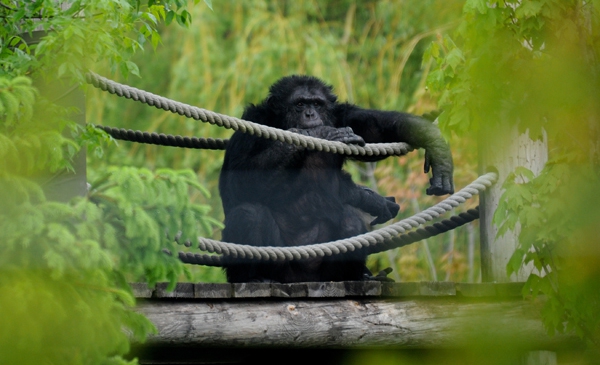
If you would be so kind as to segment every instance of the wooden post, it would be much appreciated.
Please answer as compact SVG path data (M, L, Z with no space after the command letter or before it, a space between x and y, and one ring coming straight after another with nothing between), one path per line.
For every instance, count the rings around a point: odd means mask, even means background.
M541 139L533 140L528 131L524 133L519 133L517 126L505 125L487 126L480 139L479 156L480 172L488 172L495 169L498 174L498 181L490 188L480 195L480 221L482 282L489 282L525 281L533 268L532 264L522 268L517 275L507 276L506 266L518 244L519 228L505 234L497 238L498 227L492 221L503 191L502 187L508 175L520 166L529 169L536 175L540 173L548 159L547 138L545 132Z
M499 237L497 236L498 228L492 221L503 191L502 186L509 174L514 171L516 167L524 167L532 171L536 176L540 173L548 159L547 137L544 132L540 139L532 140L528 130L524 133L520 133L517 126L506 124L486 126L485 132L480 137L479 158L480 173L495 170L498 174L498 181L481 195L480 206L481 262L483 282L503 282L526 281L533 268L532 264L522 267L517 274L507 275L506 267L519 242L520 226L516 227L515 231L510 231ZM557 365L557 353L549 351L529 351L521 357L521 365Z

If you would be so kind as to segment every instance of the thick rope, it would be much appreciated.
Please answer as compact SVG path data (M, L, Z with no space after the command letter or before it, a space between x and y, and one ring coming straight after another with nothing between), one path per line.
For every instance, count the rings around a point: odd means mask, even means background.
M413 150L411 146L405 143L388 143L368 144L363 147L352 144L347 144L336 141L329 141L262 125L252 122L228 116L178 102L110 80L89 71L86 75L86 81L95 87L113 94L140 102L193 119L242 132L307 148L313 150L355 156L377 156L404 155Z
M488 173L478 178L466 187L439 203L411 217L374 231L346 239L329 242L302 246L284 247L264 246L260 247L240 244L222 242L200 237L198 239L198 246L200 250L225 256L230 256L234 259L242 259L272 261L283 261L303 259L343 254L349 251L362 250L369 252L379 252L379 246L384 247L385 242L389 241L436 218L458 206L493 184L497 178L496 173Z
M199 138L195 137L185 137L177 135L169 135L154 133L144 132L137 130L124 129L98 125L94 125L94 127L101 129L116 139L134 142L166 146L196 149L224 150L228 142L228 139Z
M380 245L374 246L366 250L368 254L372 254L386 251L392 249L401 247L450 231L473 221L479 218L479 207L461 213L452 217L422 228L401 235L384 242Z
M367 251L366 254L371 254L405 246L449 231L471 222L479 218L479 214L478 207L459 214L450 218L433 224L385 241L384 243ZM178 257L183 263L210 266L221 267L231 262L235 262L235 260L229 256L212 255L202 254L197 254L189 252L179 252Z

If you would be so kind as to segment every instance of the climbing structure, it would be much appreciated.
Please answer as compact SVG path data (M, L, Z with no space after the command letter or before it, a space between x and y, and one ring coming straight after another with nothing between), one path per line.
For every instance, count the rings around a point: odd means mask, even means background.
M218 255L198 254L180 251L179 258L185 263L214 266L223 266L226 262L238 259L272 261L294 260L336 255L356 250L363 250L368 254L375 253L407 245L461 226L478 218L478 209L473 209L423 228L418 228L450 211L492 185L498 176L494 173L488 173L480 177L464 188L437 204L415 215L384 227L358 236L336 241L302 246L284 247L259 247L247 245L221 242L205 238L198 238L197 247L201 250ZM319 151L350 155L377 156L404 155L414 149L405 143L368 144L363 147L306 136L224 115L175 101L110 80L90 72L87 76L87 81L94 86L107 92L197 120L230 129ZM185 137L97 126L117 139L152 144L185 148L208 149L225 149L228 140L207 138ZM191 247L192 242L179 242Z

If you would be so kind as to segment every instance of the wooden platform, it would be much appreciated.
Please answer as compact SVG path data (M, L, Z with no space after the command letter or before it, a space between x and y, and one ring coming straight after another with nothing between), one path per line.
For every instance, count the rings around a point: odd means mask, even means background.
M139 311L148 316L158 329L158 335L151 337L142 347L148 349L160 349L167 352L176 349L204 349L226 348L248 349L265 347L286 349L375 348L398 349L457 349L479 344L510 344L529 349L554 349L575 344L577 340L568 336L548 337L540 319L540 302L521 299L522 283L488 284L469 284L442 282L398 283L360 282L337 283L259 284L202 284L180 283L173 292L166 291L166 284L160 284L150 291L144 284L135 286Z
M135 296L141 299L220 299L243 298L335 298L358 297L398 298L409 297L454 297L477 298L522 298L523 283L481 283L477 284L445 282L424 282L384 283L373 281L359 281L357 282L320 282L285 284L251 283L232 284L226 283L178 283L173 291L167 291L167 283L160 283L154 288L150 289L143 283L136 283L132 284Z

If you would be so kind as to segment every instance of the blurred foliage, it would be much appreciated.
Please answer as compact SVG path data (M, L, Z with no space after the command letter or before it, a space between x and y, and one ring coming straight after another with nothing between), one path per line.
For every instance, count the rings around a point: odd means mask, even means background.
M77 106L61 106L57 103L66 95L44 94L40 85L61 84L68 94L80 92L78 86L88 68L100 62L124 75L137 74L138 69L130 57L148 41L157 46L160 39L158 22L176 18L183 26L190 20L183 1L150 2L110 0L63 2L51 0L29 1L7 1L0 2L0 192L0 310L2 314L0 329L0 364L113 364L138 363L121 357L128 353L130 340L142 341L156 329L144 316L133 311L135 300L128 282L134 280L152 283L168 280L173 287L178 277L186 274L186 269L177 258L164 254L161 250L174 244L166 236L182 230L189 236L210 233L218 222L207 216L208 206L190 202L189 194L208 196L208 191L198 184L192 171L163 169L152 172L146 169L112 166L89 174L92 185L87 195L75 197L68 202L50 201L52 181L65 176L73 176L73 158L87 148L97 158L102 156L104 143L112 141L107 135L91 127L76 125Z
M597 189L600 184L600 102L600 62L600 2L571 0L560 1L548 0L515 2L470 0L465 3L462 20L453 37L445 36L432 44L426 53L425 62L435 59L435 66L428 78L428 85L440 95L439 105L445 110L439 120L444 129L469 133L485 133L486 127L493 124L517 125L520 131L529 130L531 136L539 136L545 129L549 142L549 160L539 177L524 168L517 169L509 178L493 221L500 227L500 234L520 227L519 246L507 266L509 275L525 264L532 263L536 270L528 279L524 295L544 293L547 299L543 312L545 323L550 333L575 332L596 349L600 344L600 258L598 222L600 217Z

